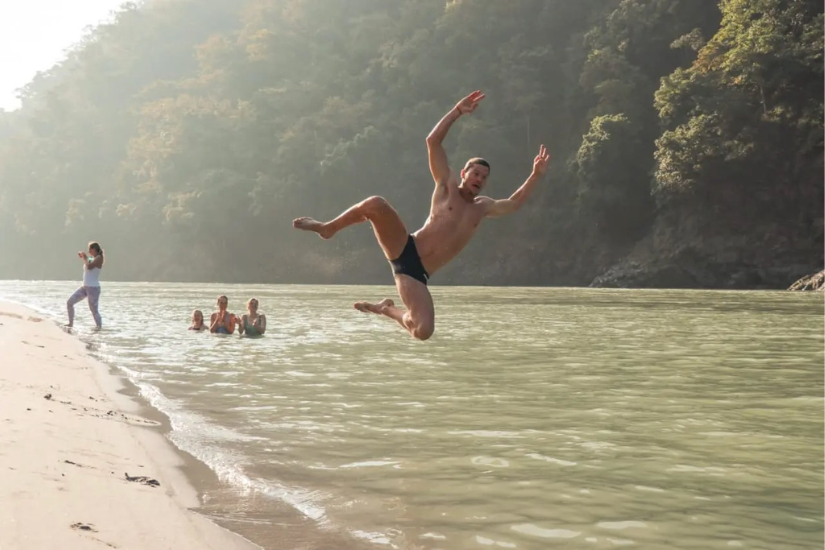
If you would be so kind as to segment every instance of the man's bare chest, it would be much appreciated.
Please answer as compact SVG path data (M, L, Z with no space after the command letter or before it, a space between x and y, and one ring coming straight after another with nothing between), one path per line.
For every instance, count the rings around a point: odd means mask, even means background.
M431 213L434 222L456 228L473 228L477 226L483 217L483 210L480 204L473 202L469 202L457 194L451 195L434 202Z

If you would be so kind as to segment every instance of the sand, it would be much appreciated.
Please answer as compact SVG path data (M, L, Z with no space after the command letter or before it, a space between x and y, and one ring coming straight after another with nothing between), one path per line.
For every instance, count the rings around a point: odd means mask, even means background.
M141 406L118 392L124 383L103 364L90 357L84 343L48 320L19 305L0 303L0 512L0 550L68 550L117 548L134 550L191 549L245 550L259 548L241 537L218 526L189 509L198 505L197 495L179 469L184 461L157 428L157 422L140 416Z

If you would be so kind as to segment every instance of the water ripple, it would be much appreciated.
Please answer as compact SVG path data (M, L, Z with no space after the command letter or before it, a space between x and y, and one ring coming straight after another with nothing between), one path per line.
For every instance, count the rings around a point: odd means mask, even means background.
M173 442L210 466L231 490L214 498L223 516L237 519L277 518L285 504L327 529L340 529L370 547L458 550L479 547L542 550L549 547L608 548L633 545L648 548L811 548L823 546L823 331L822 296L773 292L630 291L625 290L434 288L439 329L428 343L415 342L390 322L352 311L353 296L381 298L394 292L384 287L238 286L114 283L105 285L101 303L106 329L92 334L88 317L78 311L77 334L97 346L97 354L137 383L146 397L171 417ZM210 310L218 294L228 294L232 311L254 293L268 316L269 333L259 340L212 336L185 330L192 309ZM0 295L62 318L73 283L0 282ZM146 325L146 311L163 311L165 323Z

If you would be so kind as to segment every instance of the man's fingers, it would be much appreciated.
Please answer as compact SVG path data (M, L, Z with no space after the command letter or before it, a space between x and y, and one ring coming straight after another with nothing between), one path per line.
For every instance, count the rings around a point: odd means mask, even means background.
M545 145L542 144L540 147L540 151L538 157L537 155L537 159L542 159L540 160L547 162L550 158L550 156L546 149Z

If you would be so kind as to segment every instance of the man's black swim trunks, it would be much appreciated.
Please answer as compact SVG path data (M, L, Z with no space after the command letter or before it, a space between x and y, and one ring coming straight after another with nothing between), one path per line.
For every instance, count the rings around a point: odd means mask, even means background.
M414 237L409 235L407 242L400 256L394 260L390 260L394 274L403 274L411 277L421 282L426 285L429 277L422 263L416 247Z

